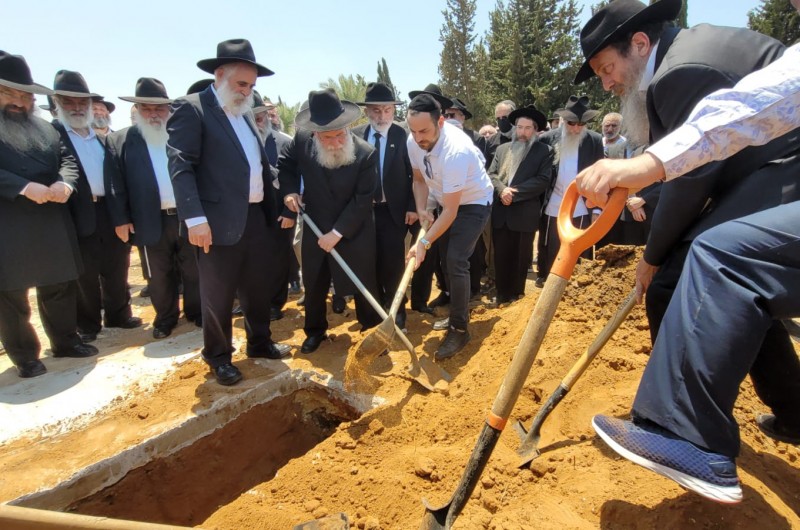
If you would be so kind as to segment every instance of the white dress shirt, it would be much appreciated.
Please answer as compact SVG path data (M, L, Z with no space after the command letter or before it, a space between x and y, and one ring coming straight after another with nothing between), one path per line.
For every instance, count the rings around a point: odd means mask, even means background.
M105 151L96 134L93 129L89 128L89 134L85 138L73 130L68 123L64 122L63 124L75 149L77 155L83 168L90 186L93 196L97 197L101 197L105 196L103 164L104 162Z
M553 217L557 217L565 193L567 188L575 179L578 173L578 150L572 153L560 153L557 177L552 193L548 201L545 211L546 215ZM582 199L577 203L573 213L573 217L579 217L589 214Z
M168 162L166 146L154 146L147 143L147 148L157 181L160 197L161 209L176 208L176 201L172 184L168 169Z

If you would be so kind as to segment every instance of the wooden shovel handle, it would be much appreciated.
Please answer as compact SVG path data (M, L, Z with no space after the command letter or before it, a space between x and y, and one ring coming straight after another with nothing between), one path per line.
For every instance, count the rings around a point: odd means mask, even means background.
M407 287L414 272L414 268L416 263L416 258L412 258L407 264L402 278L398 287L394 298L391 304L389 312L389 316L393 319L395 318L403 299ZM426 230L426 226L421 226L416 239L411 243L414 245L425 236Z

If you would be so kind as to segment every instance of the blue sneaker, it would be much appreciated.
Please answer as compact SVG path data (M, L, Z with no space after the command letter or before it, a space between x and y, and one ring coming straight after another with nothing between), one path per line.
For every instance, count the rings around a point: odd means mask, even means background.
M693 444L651 423L639 425L632 422L596 414L592 421L592 425L597 434L613 449L620 455L637 464L673 480L682 486L712 500L723 503L739 503L742 499L742 492L737 474L734 460L724 455L704 451Z

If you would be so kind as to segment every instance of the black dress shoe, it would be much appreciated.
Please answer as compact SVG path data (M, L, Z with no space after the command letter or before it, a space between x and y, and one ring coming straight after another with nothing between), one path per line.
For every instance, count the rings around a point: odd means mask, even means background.
M535 287L538 288L543 288L545 283L545 278L541 277L537 277L535 281Z
M271 307L270 310L270 321L275 321L279 320L283 318L283 313L281 309L276 307Z
M333 295L331 305L334 313L340 314L344 312L346 307L346 301L344 297L337 295Z
M235 384L240 381L243 377L239 369L230 363L227 363L211 369L218 383L225 386L230 386Z
M440 292L440 293L435 299L431 301L428 305L433 308L448 305L450 302L450 297L448 293L444 292Z
M291 348L289 345L271 342L267 351L257 352L248 351L246 355L250 358L264 358L277 360L289 357Z
M434 314L434 308L424 304L421 305L417 304L412 304L411 309L418 312L428 314Z
M157 339L161 339L166 338L171 335L173 328L170 326L158 326L154 328L152 334L153 338Z
M88 344L79 344L71 348L64 350L53 351L53 357L60 358L85 358L94 356L99 353L97 348Z
M800 445L800 431L788 428L779 421L774 414L759 414L756 419L757 425L762 432L773 439L787 443L796 445Z
M140 327L142 324L142 318L132 316L120 322L112 323L106 323L105 326L109 328L113 328L132 329Z
M97 337L97 333L88 333L78 332L78 334L80 338L83 343L90 343L96 341Z
M150 296L149 286L150 285L146 286L139 292L139 296L143 298L149 298Z
M441 360L449 358L453 356L461 350L468 342L470 338L470 333L466 330L459 330L451 326L448 331L444 339L435 353L434 356L436 360Z
M322 343L327 337L324 333L323 335L311 336L307 337L302 344L301 348L301 352L306 354L311 353L317 350Z
M37 360L27 361L17 366L18 374L20 378L30 378L39 376L44 374L48 371L45 366L38 358Z

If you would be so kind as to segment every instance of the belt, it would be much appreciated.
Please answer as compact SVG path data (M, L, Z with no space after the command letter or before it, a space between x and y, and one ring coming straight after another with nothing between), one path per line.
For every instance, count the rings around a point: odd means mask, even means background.
M105 197L104 196L100 196L92 195L92 202L96 203L100 201L104 200Z
M166 208L161 210L162 214L170 216L174 216L178 214L177 209L175 208Z

